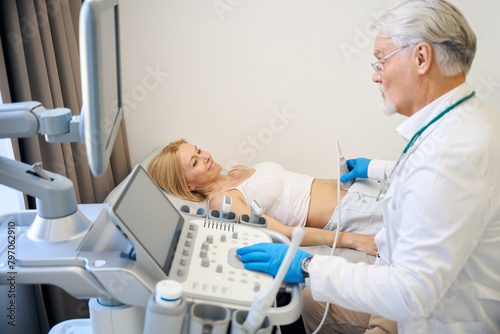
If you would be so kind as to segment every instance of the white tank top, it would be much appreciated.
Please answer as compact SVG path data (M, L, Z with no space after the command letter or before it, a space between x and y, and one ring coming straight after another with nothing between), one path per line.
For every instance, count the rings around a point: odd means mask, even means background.
M244 197L248 206L255 199L263 209L265 214L277 220L281 223L287 226L305 226L309 208L311 187L314 179L313 177L298 173L284 170L280 165L272 162L265 162L254 165L255 173L241 184L239 186L222 190L221 192L233 189L240 191ZM208 201L208 204L215 194L211 197Z

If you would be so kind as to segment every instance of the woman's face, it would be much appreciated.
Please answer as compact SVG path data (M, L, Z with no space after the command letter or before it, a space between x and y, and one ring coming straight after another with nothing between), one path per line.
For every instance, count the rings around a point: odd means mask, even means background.
M193 145L185 143L180 145L178 152L186 181L191 192L197 188L201 188L215 180L220 174L222 169L220 164L216 163L208 152L204 151Z

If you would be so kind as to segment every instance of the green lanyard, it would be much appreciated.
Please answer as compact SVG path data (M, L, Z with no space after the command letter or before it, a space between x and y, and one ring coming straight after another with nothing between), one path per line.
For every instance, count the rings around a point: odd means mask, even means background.
M462 103L466 101L475 95L475 90L471 94L463 98L446 109L438 115L416 133L412 137L400 156L391 172L379 193L376 199L377 203L381 197L385 192L388 188L394 173L398 168L401 161L409 149L414 143L419 136L432 124L441 118L447 113Z
M419 136L431 125L441 118L450 111L462 103L473 97L475 95L475 91L474 90L471 94L463 98L447 108L428 123L417 132L415 133L403 151L403 154L406 154L408 150L414 143Z

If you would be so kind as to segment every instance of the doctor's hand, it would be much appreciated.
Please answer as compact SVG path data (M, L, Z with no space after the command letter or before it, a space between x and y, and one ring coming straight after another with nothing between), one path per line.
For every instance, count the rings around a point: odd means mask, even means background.
M366 178L369 176L367 175L369 163L371 162L371 159L363 158L358 158L356 159L350 159L346 161L347 165L349 169L349 172L343 175L340 179L341 182L346 182L355 178Z
M277 243L260 243L238 249L236 253L241 256L241 261L243 262L246 269L250 270L261 271L276 276L279 268L284 259L286 253L289 247L288 245ZM303 283L304 279L302 273L302 260L312 255L299 249L298 249L283 280L292 283Z

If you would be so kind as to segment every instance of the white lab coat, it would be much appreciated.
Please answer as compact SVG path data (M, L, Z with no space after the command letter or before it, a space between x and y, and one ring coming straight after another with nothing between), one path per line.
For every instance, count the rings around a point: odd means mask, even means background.
M374 265L348 263L340 257L315 256L309 266L312 296L319 301L328 301L350 309L379 315L397 321L399 333L500 333L500 212L500 114L486 106L476 96L457 107L425 131L410 150L407 160L395 169L396 174L380 207L383 211L385 226L375 237L380 255ZM472 88L467 84L463 84L430 104L404 122L397 130L407 140L439 113L471 92ZM394 165L375 160L370 163L369 177L385 179Z

